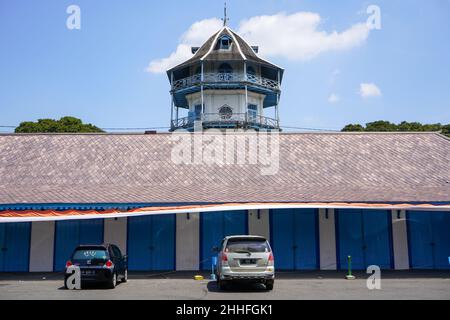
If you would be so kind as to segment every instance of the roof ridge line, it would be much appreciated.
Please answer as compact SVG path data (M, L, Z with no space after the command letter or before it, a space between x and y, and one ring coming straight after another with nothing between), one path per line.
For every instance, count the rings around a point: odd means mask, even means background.
M233 39L236 44L240 54L241 54L241 56L244 60L244 61L248 60L244 53L243 52L238 41L237 40L233 31L227 26L225 26L226 30L229 32ZM245 42L245 39L244 41L247 45L249 44Z
M209 55L210 55L213 50L213 49L217 42L218 38L224 29L226 29L226 26L224 26L218 31L208 51L204 56L200 58L200 61L204 61L205 58Z

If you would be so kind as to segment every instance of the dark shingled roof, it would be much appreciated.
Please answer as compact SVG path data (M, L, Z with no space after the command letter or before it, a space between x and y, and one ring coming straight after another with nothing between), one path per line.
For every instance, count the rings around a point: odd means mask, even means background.
M181 64L167 71L169 75L173 69L180 69L195 63L200 63L201 60L206 61L242 61L246 60L267 66L272 68L279 69L283 74L283 69L259 57L245 40L236 33L227 27L224 27L217 32L206 41L194 55L194 56ZM233 43L229 52L215 50L217 40L223 35L227 35L238 43Z
M280 134L280 169L277 175L262 176L259 165L177 165L171 161L171 154L175 143L169 134L147 135L110 135L106 134L76 135L0 135L0 204L93 203L209 203L292 202L379 202L450 203L450 140L438 134L365 134Z

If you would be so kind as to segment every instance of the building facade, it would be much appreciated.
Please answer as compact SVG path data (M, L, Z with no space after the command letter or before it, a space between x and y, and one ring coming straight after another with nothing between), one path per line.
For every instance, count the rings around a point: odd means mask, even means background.
M174 157L178 138L194 139L198 134L187 133L176 138L170 134L134 134L0 135L0 272L61 272L74 247L80 244L115 243L128 254L130 271L210 270L214 247L226 236L248 234L265 236L272 242L277 270L346 270L348 256L352 257L354 269L364 269L371 264L394 270L417 269L450 269L450 139L435 133L351 133L279 134L279 106L283 69L258 57L258 49L249 45L225 25L200 48L193 48L193 58L168 71L173 102L171 130L202 131L206 129L253 129L257 132L271 132L277 156L271 159L276 170L270 175L261 174L268 164L264 162L203 163L177 161ZM249 138L249 134L236 132L236 137ZM251 149L253 142L245 142L244 149ZM273 117L267 114L273 108Z

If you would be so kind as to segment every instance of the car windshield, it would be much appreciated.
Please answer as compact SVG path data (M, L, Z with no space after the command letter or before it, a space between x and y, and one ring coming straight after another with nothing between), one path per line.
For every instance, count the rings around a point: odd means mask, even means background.
M102 249L84 249L75 251L73 256L73 260L81 261L86 260L106 260L108 255L106 250Z
M233 253L259 253L270 252L270 248L266 240L262 239L230 239L227 244L226 251Z

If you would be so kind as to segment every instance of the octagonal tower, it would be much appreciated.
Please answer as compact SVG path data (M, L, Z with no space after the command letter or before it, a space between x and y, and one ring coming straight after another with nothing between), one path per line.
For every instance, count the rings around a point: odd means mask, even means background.
M193 57L181 64L167 71L170 80L172 101L171 114L171 131L182 129L193 131L213 128L222 129L280 130L279 112L280 88L284 70L258 56L258 47L251 46L237 34L225 25L224 27L212 36L199 48L192 48ZM267 115L271 109L272 115Z

